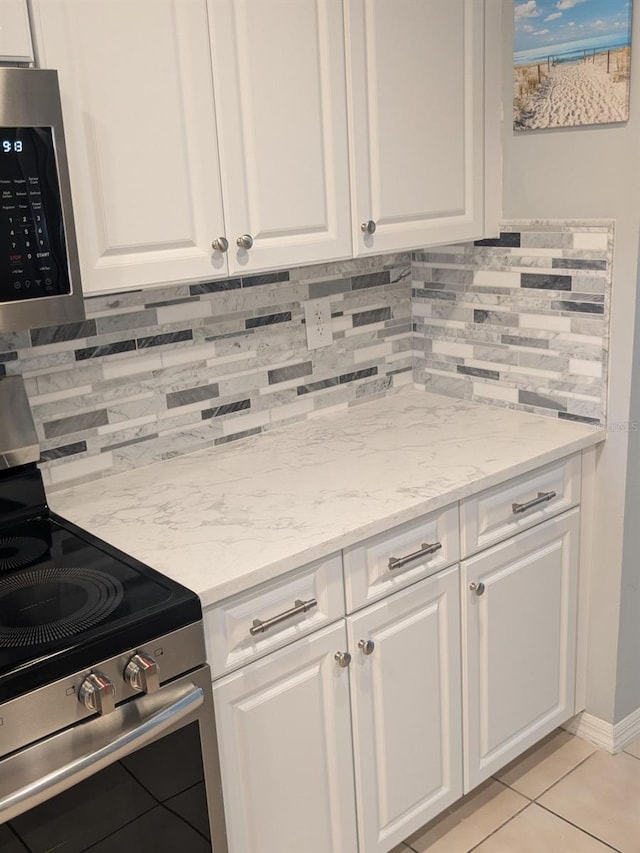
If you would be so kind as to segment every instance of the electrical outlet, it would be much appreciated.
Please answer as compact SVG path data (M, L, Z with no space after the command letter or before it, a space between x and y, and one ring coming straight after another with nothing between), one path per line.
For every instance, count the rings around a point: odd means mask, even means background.
M309 300L304 302L304 308L307 339L307 344L309 350L330 345L333 340L331 321L330 298L321 298L323 299Z

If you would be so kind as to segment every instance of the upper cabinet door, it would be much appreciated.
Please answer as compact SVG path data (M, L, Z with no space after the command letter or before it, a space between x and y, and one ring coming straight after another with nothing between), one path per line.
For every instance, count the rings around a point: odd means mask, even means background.
M351 84L350 93L354 254L363 255L481 237L483 232L484 42L484 2L477 0L350 0L347 24Z
M345 68L342 0L209 0L212 50L224 202L230 246L229 263L231 272L288 266L351 256L351 247ZM237 245L237 240L246 236L247 249Z
M0 61L11 62L32 62L34 58L26 0L1 0L0 5Z
M34 0L36 35L41 66L58 69L59 74L83 280L86 292L108 291L173 281L226 275L226 256L212 249L212 241L224 234L219 178L207 20L207 0Z

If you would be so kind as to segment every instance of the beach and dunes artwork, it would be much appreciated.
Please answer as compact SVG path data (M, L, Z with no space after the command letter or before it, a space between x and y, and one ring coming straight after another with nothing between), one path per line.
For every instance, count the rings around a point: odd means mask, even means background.
M514 76L513 124L515 130L520 131L622 122L628 120L631 49L632 0L515 0Z

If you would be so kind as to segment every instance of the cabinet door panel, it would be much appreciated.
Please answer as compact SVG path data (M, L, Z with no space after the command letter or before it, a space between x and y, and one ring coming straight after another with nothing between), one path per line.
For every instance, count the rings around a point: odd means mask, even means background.
M350 4L348 44L351 70L351 93L354 206L354 246L357 255L463 240L480 236L483 228L483 4L474 0L354 0ZM373 235L362 234L360 223L373 219L377 227ZM397 54L401 45L401 62Z
M457 566L406 589L348 618L349 646L353 656L351 671L359 832L362 848L370 853L387 851L458 798L462 792L462 772L458 571ZM357 646L360 640L373 641L374 649L368 656Z
M269 656L215 683L213 687L230 853L281 853L294 850L298 853L321 853L357 850L350 717L348 670L339 667L334 658L335 653L346 649L345 625L340 622Z
M341 0L210 0L212 46L224 200L231 246L228 260L233 271L291 265L348 256L351 252L343 22ZM251 234L255 244L248 252L235 246L237 236Z
M91 292L227 274L225 257L211 248L212 239L224 234L217 158L206 0L92 0L35 0L38 41L43 66L58 68L60 81L79 246L85 291Z
M466 771L465 790L470 790L570 717L574 707L579 510L575 509L462 563L462 614L467 636L463 639L466 736ZM471 589L472 584L485 586Z
M15 62L32 62L33 54L27 6L26 0L3 0L0 4L0 61Z

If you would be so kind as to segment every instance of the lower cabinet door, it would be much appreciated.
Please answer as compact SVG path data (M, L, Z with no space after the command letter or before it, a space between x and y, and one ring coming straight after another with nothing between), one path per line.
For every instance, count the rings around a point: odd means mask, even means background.
M349 647L353 657L350 668L352 695L358 828L361 853L382 853L389 850L462 795L462 733L460 683L460 638L458 566L431 577L385 599L348 618Z
M465 704L465 792L470 790L574 714L578 561L579 509L574 509L504 542L462 563L463 689Z
M214 683L213 688L229 847L230 853L357 853L348 670L335 660L336 653L346 653L346 631L343 621L294 643Z

